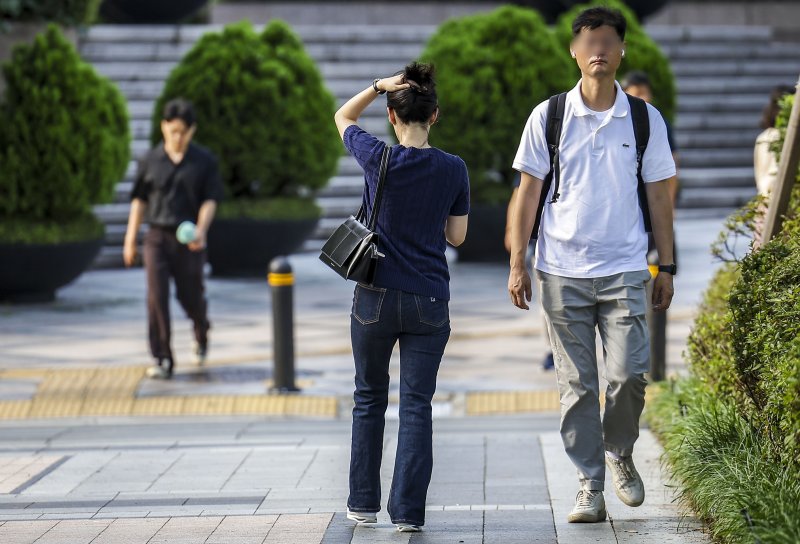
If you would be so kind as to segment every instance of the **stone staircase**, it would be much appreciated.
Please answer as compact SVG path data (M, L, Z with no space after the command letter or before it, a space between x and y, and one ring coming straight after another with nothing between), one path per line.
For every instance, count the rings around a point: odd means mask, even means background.
M678 79L679 107L675 130L680 150L682 192L679 207L690 213L726 213L755 194L752 172L752 146L758 131L759 114L773 84L795 82L800 71L800 57L797 44L774 43L769 27L711 27L657 26L648 29L669 56ZM99 26L91 27L81 41L80 50L83 57L117 83L128 100L133 138L132 153L135 160L147 149L153 104L169 72L202 34L219 28L212 26ZM345 26L295 26L339 104L369 84L376 75L391 74L418 56L435 25ZM358 208L363 180L354 159L343 155L337 174L317 198L325 212L315 236L306 245L306 249L316 248L341 219ZM132 159L124 180L119 183L115 203L96 207L96 212L107 225L107 243L94 266L121 266L121 245L127 221L128 199L136 162ZM380 137L388 137L382 99L376 101L364 114L362 126Z

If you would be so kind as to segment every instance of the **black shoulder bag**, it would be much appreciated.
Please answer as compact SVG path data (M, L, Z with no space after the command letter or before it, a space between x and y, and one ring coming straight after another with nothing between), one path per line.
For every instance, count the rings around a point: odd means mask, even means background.
M378 259L385 256L378 251L377 244L380 236L375 232L389 160L391 149L387 144L382 154L375 200L369 220L366 227L364 223L366 216L366 207L363 202L356 216L350 216L335 230L321 249L320 260L344 278L361 283L372 284Z

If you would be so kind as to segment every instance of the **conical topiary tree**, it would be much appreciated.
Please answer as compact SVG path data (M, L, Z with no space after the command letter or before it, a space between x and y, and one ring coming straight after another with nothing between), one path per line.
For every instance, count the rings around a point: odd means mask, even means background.
M618 79L633 70L640 70L647 73L653 86L653 104L669 122L673 122L676 105L676 92L675 81L668 58L663 53L653 39L649 37L640 24L632 10L619 0L598 0L593 2L575 6L560 17L555 27L557 37L563 49L568 50L572 37L572 21L582 11L590 7L602 6L617 9L623 14L627 22L626 41L626 53L617 72ZM573 63L572 73L576 79L580 77L579 68Z
M335 108L334 98L324 85L318 70L299 39L284 22L274 20L258 35L249 23L227 25L222 32L205 34L172 71L154 109L151 140L155 146L161 139L160 122L163 104L171 98L184 97L194 104L197 115L196 141L208 147L220 160L221 173L228 197L221 205L220 216L242 215L265 218L315 216L320 213L312 198L315 191L325 186L335 171L342 148L333 120Z
M526 8L506 6L489 13L469 16L445 22L431 38L421 56L421 60L435 64L441 116L431 133L431 143L464 158L469 170L472 199L478 203L506 203L516 174L511 167L525 122L535 106L553 94L566 90L573 84L570 60L538 13Z
M80 58L74 47L55 25L51 25L30 44L17 47L3 71L7 86L0 111L0 240L8 242L26 242L45 243L95 238L102 234L102 226L92 215L91 204L111 202L116 184L123 177L129 161L130 139L127 110L124 99L116 87Z

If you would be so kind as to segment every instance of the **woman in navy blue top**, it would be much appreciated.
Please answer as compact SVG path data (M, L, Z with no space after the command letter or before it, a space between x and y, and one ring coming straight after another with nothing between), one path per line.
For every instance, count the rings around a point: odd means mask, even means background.
M351 319L351 336L355 367L355 380L348 517L360 523L374 523L381 507L380 469L383 445L384 417L388 402L390 358L395 344L400 343L400 403L398 439L395 466L387 509L399 531L419 531L424 522L425 502L433 465L431 404L439 365L450 334L449 315L449 272L445 257L446 241L457 247L465 239L469 206L469 185L466 166L460 158L428 145L428 134L439 113L432 66L412 62L400 75L374 80L373 84L349 100L334 117L347 149L365 171L365 198L369 214L376 190L381 156L386 144L356 125L360 115L377 96L387 92L387 114L400 144L392 147L377 224L380 251L386 256L379 260L373 285L358 284L355 289Z

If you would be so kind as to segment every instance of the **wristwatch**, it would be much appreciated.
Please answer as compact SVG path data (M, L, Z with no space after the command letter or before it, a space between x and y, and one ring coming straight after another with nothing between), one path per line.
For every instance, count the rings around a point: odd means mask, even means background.
M386 93L386 91L384 90L379 90L377 86L378 81L381 79L377 78L375 80L374 78L372 85L374 90L378 95L382 95Z
M664 272L672 275L675 276L677 272L677 265L673 263L674 264L664 265L659 265L658 267L658 271L660 272Z

